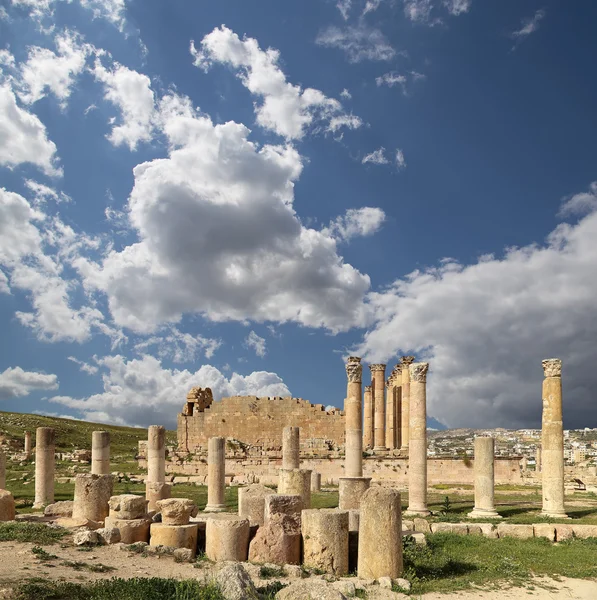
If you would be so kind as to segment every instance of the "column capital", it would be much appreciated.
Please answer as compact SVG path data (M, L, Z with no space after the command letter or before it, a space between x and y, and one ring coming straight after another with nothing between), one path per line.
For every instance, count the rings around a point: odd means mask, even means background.
M401 364L407 367L413 363L415 359L415 357L413 356L402 356L401 359Z
M546 359L542 361L542 365L544 372L544 377L561 377L562 364L562 360L557 358L550 359Z
M346 365L346 371L349 384L350 383L361 383L362 379L362 365L360 364L361 358L352 356L348 358Z
M370 385L368 385L364 387L364 391L367 392L372 392L372 386Z
M409 367L409 371L411 382L425 383L426 381L427 372L429 367L429 363L412 363Z
M371 372L376 372L380 371L385 372L386 366L386 364L370 364L369 367Z

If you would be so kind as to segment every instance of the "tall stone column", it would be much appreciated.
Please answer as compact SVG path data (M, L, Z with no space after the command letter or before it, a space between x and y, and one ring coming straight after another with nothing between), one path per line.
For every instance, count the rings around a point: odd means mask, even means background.
M390 377L386 383L386 410L385 447L391 450L395 448L395 402L394 387L392 377Z
M566 518L564 503L564 456L561 373L562 363L561 359L548 359L542 361L544 372L542 395L543 402L542 425L542 483L543 505L542 515L550 517Z
M409 394L410 412L409 467L408 481L409 503L407 514L425 516L430 514L427 505L427 445L426 422L426 379L429 363L414 363L409 366L410 374L410 387Z
M31 455L32 447L32 435L30 431L25 431L24 434L24 451L27 459L30 459Z
M501 516L495 511L494 500L494 439L491 437L482 437L480 436L475 438L474 445L474 490L475 504L472 512L468 516L472 518L498 518Z
M300 466L300 427L286 427L283 429L282 444L282 469L298 469Z
M213 437L208 440L208 497L205 512L223 512L226 510L225 497L225 445L226 439L223 437Z
M148 510L153 511L158 510L157 501L170 498L170 485L165 483L165 428L162 426L153 425L148 428L147 457L147 461L148 473L146 483L146 498L148 502Z
M40 508L46 505L54 502L54 485L55 463L55 429L45 427L41 427L36 429L35 475L35 495L34 508Z
M6 457L3 451L0 449L0 489L2 490L6 489Z
M372 393L372 386L365 386L364 397L364 423L363 446L367 449L373 449L374 433L374 411Z
M401 359L401 369L402 381L401 390L402 410L401 433L401 448L404 450L408 450L409 446L410 430L410 378L409 367L414 361L414 356L403 356Z
M349 357L346 366L347 380L347 396L345 400L345 425L346 429L345 458L345 477L339 478L339 507L344 510L357 509L363 492L369 487L371 479L362 477L362 407L361 403L362 375L361 359L357 357Z
M110 475L110 433L106 431L94 431L92 434L92 448L91 471L92 474L103 475Z
M536 454L535 459L536 465L535 469L536 473L537 473L541 472L542 468L542 463L541 446L538 445L536 449Z
M371 364L370 369L372 374L374 402L374 450L386 450L385 427L385 364Z
M402 396L401 377L402 379L401 371L398 371L396 376L397 378L397 382L394 388L395 412L395 448L400 449L402 446Z

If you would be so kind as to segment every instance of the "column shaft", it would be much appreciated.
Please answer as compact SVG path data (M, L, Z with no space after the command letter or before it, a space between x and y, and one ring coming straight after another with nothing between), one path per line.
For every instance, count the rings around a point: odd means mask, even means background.
M35 477L35 495L34 508L40 508L46 505L54 502L54 484L55 462L55 430L51 428L41 427L36 429Z
M374 404L374 448L378 450L383 450L386 448L385 429L385 364L375 364L370 366L372 375Z
M400 383L394 387L395 417L395 448L400 449L402 446L402 429L401 425L402 415L402 389L400 384L401 382L401 374L400 377Z
M402 418L401 425L401 448L406 450L409 448L410 430L410 379L409 366L414 361L414 357L410 356L403 356L401 360L402 369L401 372L402 379L401 380Z
M495 518L499 516L495 510L494 501L494 439L491 437L476 437L474 443L474 491L475 503L473 511L468 515L473 518Z
M345 445L345 477L362 477L362 368L359 357L349 357L346 367L347 376L348 380L347 385L347 396L345 400L345 432L346 436Z
M282 469L296 469L300 468L300 427L286 427L283 429L282 444Z
M32 445L32 435L30 431L25 431L24 434L24 451L27 459L29 459L31 455Z
M110 434L106 431L94 431L92 434L92 451L91 474L106 475L110 474Z
M0 490L6 490L6 457L3 451L0 449Z
M226 510L225 499L225 437L213 437L208 440L208 497L205 512L222 512Z
M395 400L393 383L389 382L386 388L386 425L385 446L391 450L395 448Z
M365 386L364 397L364 425L363 444L365 448L372 449L374 444L374 411L372 393L372 386Z
M162 426L153 425L148 428L147 460L148 472L147 482L155 483L165 482L165 428Z

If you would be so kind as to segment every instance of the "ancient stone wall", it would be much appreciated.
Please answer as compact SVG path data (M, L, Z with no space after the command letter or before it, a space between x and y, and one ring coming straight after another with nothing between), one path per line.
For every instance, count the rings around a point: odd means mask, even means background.
M235 440L258 448L259 452L277 452L281 451L283 427L296 426L301 428L301 453L327 454L344 446L345 425L343 412L338 410L326 412L322 404L313 405L302 399L287 397L273 397L237 396L225 398L216 402L211 402L196 390L189 394L182 413L178 415L178 450L182 452L196 452L207 447L207 442L210 437L220 436ZM193 401L196 397L201 401Z

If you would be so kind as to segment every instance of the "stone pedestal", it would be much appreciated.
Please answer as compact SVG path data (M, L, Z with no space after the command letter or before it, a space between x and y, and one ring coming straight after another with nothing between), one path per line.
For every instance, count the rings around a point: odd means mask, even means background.
M468 516L472 518L501 518L495 510L494 501L494 439L491 437L476 437L474 443L474 488L475 504L472 512Z
M121 495L113 496L109 499L109 515L114 518L127 520L140 518L144 518L147 513L147 501L144 497L131 494L125 494Z
M314 493L319 493L321 490L321 474L315 471L312 471L311 476L311 492Z
M206 512L223 512L226 510L225 497L225 445L226 439L223 437L213 437L208 440L208 494L207 505L204 510Z
M158 509L162 517L161 523L165 525L175 526L188 525L190 517L197 515L198 511L196 506L193 501L187 498L169 498L157 502Z
M164 482L152 482L148 481L146 484L146 499L148 503L147 510L150 511L157 511L157 502L160 500L166 499L171 497L171 485Z
M4 522L9 521L14 521L16 512L15 507L15 502L12 493L4 489L0 489L0 521Z
M428 516L430 512L427 507L427 446L426 423L426 377L429 365L425 363L412 363L410 367L410 388L409 392L410 414L408 491L409 495L408 515Z
M105 520L105 528L117 528L120 533L122 543L128 544L132 544L140 542L149 542L150 534L150 527L151 521L145 518L135 519L122 519L109 515Z
M401 375L402 379L401 384L402 413L401 424L401 449L408 450L410 437L410 376L409 367L414 361L414 356L403 356L401 359Z
M542 486L543 504L542 515L554 518L567 518L564 505L564 453L563 430L562 395L561 373L562 363L560 359L548 359L543 361L544 376L542 395L543 402L541 447L542 453Z
M92 434L92 452L91 473L99 475L110 475L110 434L106 431L94 431Z
M186 548L192 551L194 557L197 549L197 541L198 525L194 523L183 525L169 525L162 523L152 523L150 527L150 546L164 546L172 548Z
M35 483L35 495L34 508L40 508L46 505L54 502L54 485L55 463L55 430L51 428L41 427L36 430Z
M312 509L302 511L303 563L305 567L314 568L339 576L348 575L348 562L349 540L348 534L349 512L337 509Z
M113 488L113 479L111 475L82 474L78 474L75 479L74 501L72 519L87 519L97 522L103 522L109 514L109 502L112 496Z
M385 413L385 364L371 364L370 368L372 376L372 386L374 406L374 449L380 451L385 450L385 422L386 418Z
M25 431L24 434L24 450L26 457L26 459L30 459L32 450L32 435L30 431Z
M238 512L239 516L248 519L251 527L264 525L265 520L265 502L267 496L273 495L273 490L257 483L243 488L238 488Z
M358 576L363 579L378 579L382 577L397 578L401 575L403 570L402 549L402 527L400 494L395 490L376 486L366 491L361 500L359 523Z
M361 498L365 491L370 488L371 478L369 477L344 477L339 479L339 508L343 510L359 509Z
M208 519L206 525L206 557L213 561L246 561L248 556L249 536L249 521L235 515L218 515L218 519Z
M282 444L282 469L296 469L300 468L300 427L286 427L283 429Z
M374 445L374 408L372 394L372 386L365 386L364 391L364 419L363 446L367 449L372 449Z
M311 470L301 469L286 470L279 470L278 491L278 495L299 495L303 502L303 508L310 508L311 504Z

